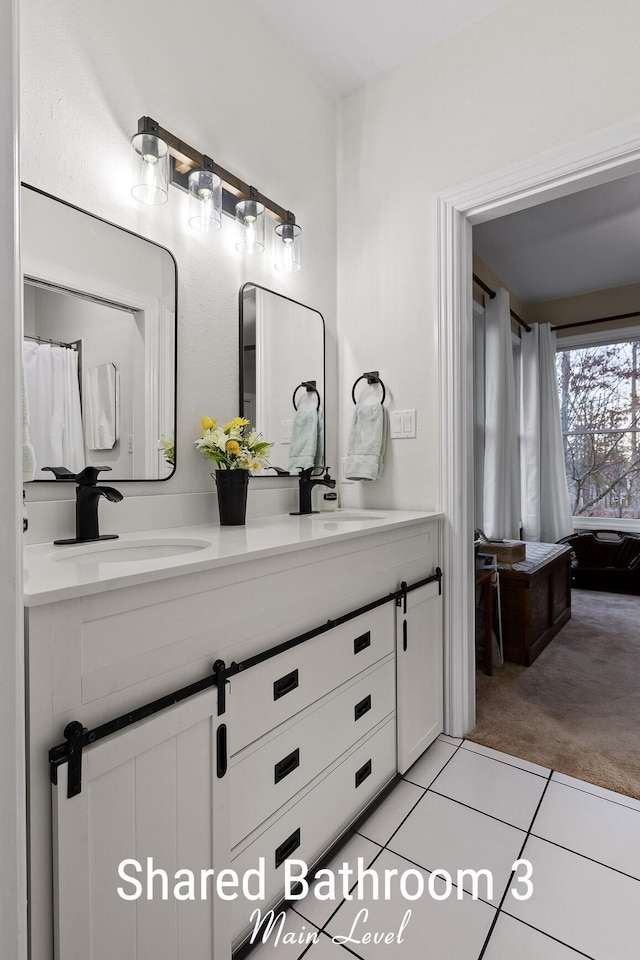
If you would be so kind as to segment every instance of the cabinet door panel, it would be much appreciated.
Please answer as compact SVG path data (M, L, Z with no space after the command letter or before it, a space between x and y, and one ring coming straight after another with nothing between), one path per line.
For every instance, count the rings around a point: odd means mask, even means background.
M399 773L404 773L428 747L443 729L443 666L442 599L435 581L407 594L406 613L403 605L396 608L397 696L398 766Z
M215 735L218 722L215 692L208 691L84 750L82 793L67 799L67 764L59 767L59 783L53 789L54 871L56 911L55 947L57 960L110 960L120 956L132 960L175 960L184 956L194 960L210 960L212 955L227 960L228 929L215 895L200 901L200 869L211 869L223 855L227 810L223 795L227 783L216 779ZM118 864L132 858L144 867L141 874L128 867L127 874L145 882L148 856L169 875L168 901L163 900L161 878L155 880L153 900L146 899L146 887L138 900L127 901L118 895L118 886L131 894L134 885L118 876ZM173 898L174 874L179 868L195 871L197 900L179 903Z

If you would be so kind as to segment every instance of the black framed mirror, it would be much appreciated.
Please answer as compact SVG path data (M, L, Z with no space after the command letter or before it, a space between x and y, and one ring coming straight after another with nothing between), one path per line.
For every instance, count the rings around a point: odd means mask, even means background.
M325 325L322 313L306 305L254 283L246 283L241 287L239 297L239 411L262 436L273 444L269 456L271 466L260 472L259 476L296 475L307 466L321 467L325 462Z
M177 269L174 257L166 248L24 183L21 190L22 257L24 280L24 363L30 419L30 438L36 454L36 481L55 482L51 474L42 473L43 466L65 466L75 474L88 465L112 467L109 482L167 480L175 472L177 336Z

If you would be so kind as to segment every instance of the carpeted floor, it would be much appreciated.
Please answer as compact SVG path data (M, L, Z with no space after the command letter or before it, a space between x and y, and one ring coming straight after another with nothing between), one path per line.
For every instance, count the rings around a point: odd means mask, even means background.
M640 596L574 590L572 596L572 618L529 669L508 662L491 677L477 671L477 726L467 737L481 744L532 761L612 790L640 799Z

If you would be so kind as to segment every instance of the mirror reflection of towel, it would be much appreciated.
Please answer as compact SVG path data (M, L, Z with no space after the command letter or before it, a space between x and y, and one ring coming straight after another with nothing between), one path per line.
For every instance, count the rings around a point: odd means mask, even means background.
M111 362L89 368L86 373L83 406L85 444L88 450L105 450L114 448L116 440L116 368Z
M316 407L309 405L305 406L301 405L297 410L294 417L290 438L289 465L289 472L293 473L316 466L316 457L318 448L319 430L319 417Z
M369 404L357 403L354 410L349 439L348 450L345 466L345 478L352 480L375 480L381 477L384 469L384 458L387 436L387 418L385 408L379 403Z

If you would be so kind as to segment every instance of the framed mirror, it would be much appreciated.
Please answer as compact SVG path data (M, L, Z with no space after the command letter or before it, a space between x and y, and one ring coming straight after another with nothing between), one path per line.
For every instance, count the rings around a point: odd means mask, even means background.
M240 290L239 302L240 330L239 336L240 352L240 412L265 439L273 443L269 456L271 466L261 471L260 476L296 475L307 466L322 467L325 462L325 328L323 315L315 309L255 284L247 283Z
M24 364L30 420L29 430L36 457L36 480L54 482L51 474L41 472L43 466L64 466L76 473L88 465L112 467L107 482L167 480L175 470L176 390L177 272L174 256L165 248L23 183L21 191L22 258L24 278Z

